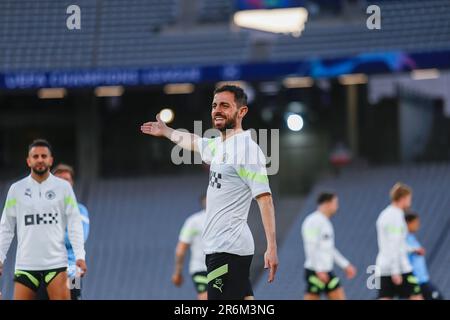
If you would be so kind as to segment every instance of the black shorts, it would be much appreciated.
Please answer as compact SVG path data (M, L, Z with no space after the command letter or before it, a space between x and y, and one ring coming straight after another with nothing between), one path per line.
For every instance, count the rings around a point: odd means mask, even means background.
M54 269L46 270L34 271L20 270L16 270L14 276L14 281L20 283L25 286L29 288L35 292L37 292L41 284L45 285L46 288L51 282L58 274L62 272L66 272L67 268L65 267L63 268Z
M253 296L253 292L249 277L250 267L252 261L253 255L246 256L242 256L226 253L216 253L212 254L206 255L207 275L208 286L207 290L208 294L208 300L242 300L248 296Z
M82 299L81 292L81 280L77 282L73 279L75 278L69 278L69 282L71 286L70 288L70 292L71 300L80 300ZM39 288L38 287L36 299L39 300L49 300L48 294L45 286L42 282ZM76 284L79 284L79 288L76 288Z
M444 298L441 292L430 282L425 282L427 283L421 283L420 286L423 297L426 300L444 300Z
M332 272L328 272L329 279L328 283L325 283L318 278L315 271L309 269L305 269L305 279L307 284L306 288L306 292L311 294L315 294L319 295L323 293L328 293L333 291L341 287L340 283L340 279Z
M411 272L402 275L403 280L401 285L395 285L392 281L391 276L381 276L380 281L380 288L378 298L395 298L406 299L412 296L421 294L421 289L417 279Z
M203 272L197 272L193 274L192 275L192 280L195 288L198 294L203 293L207 291L207 272L205 271L201 271Z
M81 289L72 289L70 290L71 300L81 300L82 298L81 293Z

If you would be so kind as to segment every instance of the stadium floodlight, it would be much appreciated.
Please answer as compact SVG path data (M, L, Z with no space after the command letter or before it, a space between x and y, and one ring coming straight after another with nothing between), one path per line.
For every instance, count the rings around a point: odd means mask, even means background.
M38 97L42 99L59 99L64 98L67 93L66 89L64 88L42 88L38 90Z
M423 80L436 79L440 77L440 73L438 69L416 69L411 72L411 75L412 79L417 80Z
M122 95L124 91L124 90L123 86L100 86L102 87L97 87L95 90L95 95L98 97L117 97Z
M161 110L159 114L162 121L166 123L169 123L173 121L174 117L174 112L173 110L168 108L165 108Z
M300 88L308 88L313 86L314 82L314 80L310 77L288 77L283 80L283 85L284 87L289 89Z
M358 74L351 74L341 75L339 78L339 83L342 85L354 85L365 84L368 82L368 78L367 75L360 73Z
M303 129L304 123L303 118L298 114L291 113L287 116L287 120L286 120L288 128L292 131L296 131L297 132Z
M194 84L190 83L176 83L172 84L169 84L165 85L163 89L164 93L168 95L177 94L189 94L193 93L195 88Z
M233 20L236 25L243 28L253 29L273 33L292 34L295 36L300 36L303 31L308 18L308 11L304 8L298 7L296 8L266 9L245 10L236 12L234 15Z

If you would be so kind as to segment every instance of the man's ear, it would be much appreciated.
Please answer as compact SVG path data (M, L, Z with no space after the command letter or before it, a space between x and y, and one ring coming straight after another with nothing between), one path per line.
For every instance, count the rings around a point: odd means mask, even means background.
M248 106L241 106L239 109L239 114L242 119L247 113L248 111Z
M31 168L29 157L26 158L26 162L29 168L30 166Z

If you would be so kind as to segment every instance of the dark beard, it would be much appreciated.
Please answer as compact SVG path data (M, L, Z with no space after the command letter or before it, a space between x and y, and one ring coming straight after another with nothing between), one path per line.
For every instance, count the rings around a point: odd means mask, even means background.
M221 132L226 132L226 130L231 130L235 128L236 127L237 115L237 111L233 118L231 118L226 121L224 126L219 128L217 127L214 128L218 130Z
M46 168L43 170L37 170L34 168L32 168L33 173L34 173L39 176L44 176L49 170L48 166L47 168Z
M235 128L236 124L235 121L229 120L231 121L227 121L223 127L217 129L221 132L226 132L226 130L230 130Z

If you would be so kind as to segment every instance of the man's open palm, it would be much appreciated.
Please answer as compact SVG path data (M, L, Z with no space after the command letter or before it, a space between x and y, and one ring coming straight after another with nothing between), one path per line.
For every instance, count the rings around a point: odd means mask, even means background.
M141 128L142 133L155 136L164 136L165 132L167 128L166 124L161 120L159 114L156 117L157 122L147 122L142 125Z

